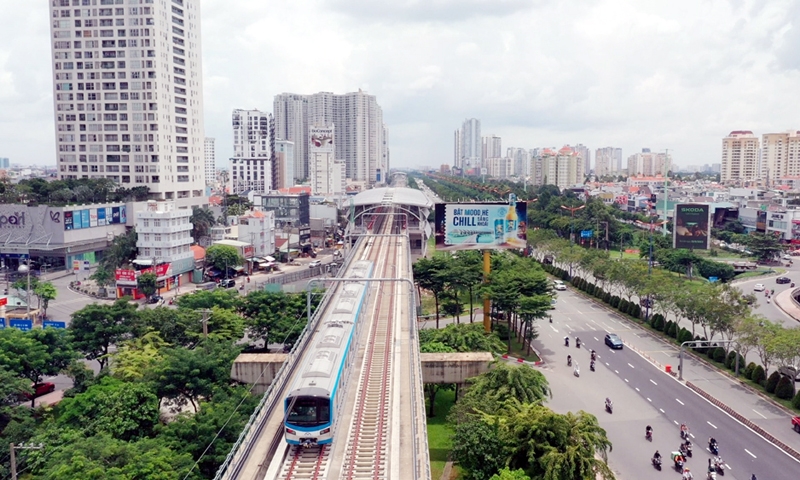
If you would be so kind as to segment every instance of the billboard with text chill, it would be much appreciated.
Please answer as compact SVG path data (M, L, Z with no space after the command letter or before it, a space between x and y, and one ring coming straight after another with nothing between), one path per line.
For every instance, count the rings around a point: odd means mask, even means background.
M527 207L526 202L517 202L513 199L508 203L451 203L435 205L435 249L444 251L461 250L510 249L521 249L526 247Z

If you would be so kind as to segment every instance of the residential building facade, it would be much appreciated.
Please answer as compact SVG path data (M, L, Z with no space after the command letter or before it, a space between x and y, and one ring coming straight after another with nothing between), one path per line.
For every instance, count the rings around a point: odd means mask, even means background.
M498 158L502 156L501 142L501 138L493 134L490 134L482 137L482 158L486 159L491 158Z
M148 186L151 199L175 201L182 207L205 203L204 190L205 182L202 65L200 29L200 0L191 0L131 3L113 2L81 2L81 8L62 0L50 2L53 74L53 93L55 117L58 175L60 179L109 178L125 188Z
M310 164L310 179L312 195L336 195L344 193L345 183L345 166L343 162L335 158L335 126L320 126L314 125L310 127L310 143L308 147Z
M295 143L287 140L277 140L275 143L276 147L275 163L273 167L273 171L272 190L278 190L284 188L288 188L294 185L295 173L294 175L295 159Z
M272 189L272 169L269 128L269 114L256 110L237 110L233 111L232 117L233 135L233 156L230 160L230 170L231 194L240 195L250 191L262 193Z
M582 184L584 180L584 174L583 170L584 164L583 160L579 153L569 146L566 146L557 151L550 149L543 149L532 161L532 170L531 179L533 185L555 185L562 189L578 184Z
M211 186L216 184L216 167L215 144L215 138L206 137L204 141L204 156L205 178L205 186Z
M726 137L722 141L721 178L722 183L742 184L759 181L761 172L759 164L759 139L750 131L742 130L740 131L733 131Z
M481 124L479 119L471 118L466 120L462 123L461 134L461 167L466 170L482 166L482 155L483 149L481 133Z
M762 134L761 151L761 178L765 179L771 187L785 177L795 177L800 176L800 139L799 132L795 131L789 131L781 133Z

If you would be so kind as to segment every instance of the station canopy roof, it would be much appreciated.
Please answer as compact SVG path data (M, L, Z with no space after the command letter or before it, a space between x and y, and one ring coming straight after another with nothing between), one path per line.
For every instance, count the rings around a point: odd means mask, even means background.
M405 187L395 188L391 187L385 188L377 188L364 191L353 197L354 206L365 206L385 203L387 202L397 205L407 205L430 209L433 207L433 203L429 200L427 196L419 190Z

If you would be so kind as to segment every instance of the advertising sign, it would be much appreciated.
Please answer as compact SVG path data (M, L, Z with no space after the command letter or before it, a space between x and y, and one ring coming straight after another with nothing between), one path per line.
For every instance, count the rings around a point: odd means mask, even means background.
M136 271L128 269L115 269L115 281L132 282L136 282Z
M310 147L312 151L323 152L334 152L334 127L322 127L310 126Z
M74 228L73 225L73 212L71 211L65 211L64 214L64 224L65 230L71 230Z
M436 249L444 251L478 249L513 249L526 247L527 207L526 202L517 202L513 193L508 203L461 203L435 204Z
M88 228L90 227L89 210L81 210L81 218L82 228Z
M122 223L120 221L120 207L112 207L112 214L111 219L109 223L116 224Z
M593 231L591 230L584 230L582 231L581 232L581 238L591 238L593 235Z
M105 208L101 208L97 210L97 225L100 226L105 226L106 224L106 213L107 209Z
M126 213L126 206L124 205L119 207L120 215L120 222L118 223L125 223L127 222Z
M674 248L699 249L708 249L708 244L710 233L710 223L709 219L710 209L708 204L677 204L675 208L674 220L675 224L674 233Z
M75 271L79 271L81 267L81 261L79 260L73 260L73 270Z
M9 298L5 297L0 299L0 306L7 305L8 299Z
M6 323L5 318L1 318L0 316L0 329L5 329L6 327Z
M94 227L98 226L98 213L97 209L91 209L87 212L89 212L89 225L90 227Z
M43 321L43 328L48 328L65 329L66 327L66 322L60 321Z
M32 330L33 326L33 322L29 319L10 319L9 326L13 328L16 328L22 331L28 331Z
M84 260L83 263L83 270L87 271L90 270L90 261L86 260Z

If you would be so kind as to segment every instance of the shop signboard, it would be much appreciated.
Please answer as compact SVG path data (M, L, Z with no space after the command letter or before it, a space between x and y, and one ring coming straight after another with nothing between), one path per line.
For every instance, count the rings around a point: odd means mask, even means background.
M80 270L81 266L81 261L79 260L73 260L73 270L77 272L78 271Z
M101 209L97 209L97 225L100 226L104 226L107 224L106 221L106 208L99 208Z
M516 202L516 196L512 194L508 203L457 203L435 204L436 249L445 251L477 249L481 250L494 249L521 249L526 247L527 210L527 202Z
M53 321L45 320L47 321L43 321L43 328L48 328L65 329L66 327L66 322L62 321Z
M5 318L0 317L0 329L5 329L6 327L6 323Z
M63 217L64 215L64 224L65 230L72 230L74 227L74 223L73 217L74 219L73 211L65 211Z
M7 305L8 302L8 298L6 297L2 297L4 298L0 298L0 306Z
M128 269L115 269L115 280L119 282L119 281L128 282L136 282L136 271Z
M707 250L710 233L710 223L709 219L710 209L708 204L677 204L675 208L674 248L696 249Z
M94 227L98 226L98 210L96 209L90 209L89 211L88 209L89 219L89 225L90 227Z
M112 214L111 221L108 223L117 224L121 223L120 220L120 207L112 207Z

